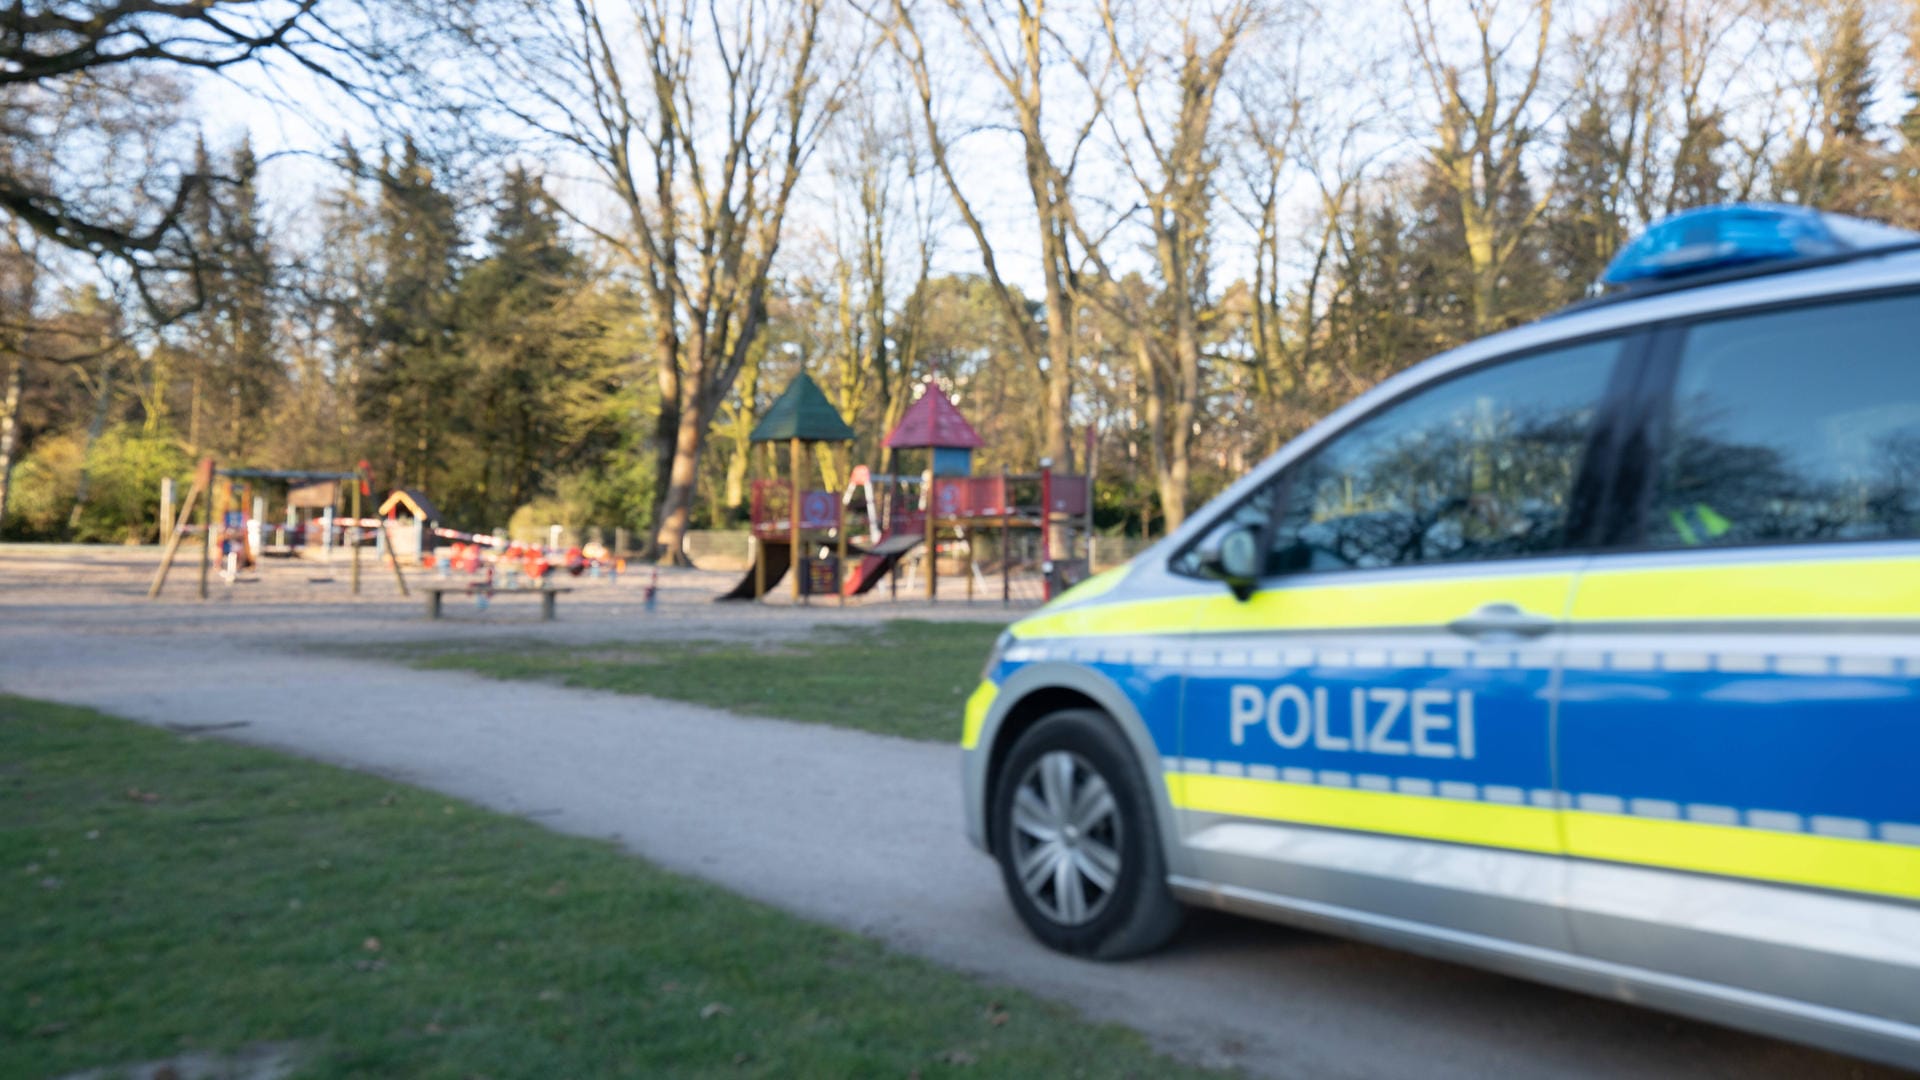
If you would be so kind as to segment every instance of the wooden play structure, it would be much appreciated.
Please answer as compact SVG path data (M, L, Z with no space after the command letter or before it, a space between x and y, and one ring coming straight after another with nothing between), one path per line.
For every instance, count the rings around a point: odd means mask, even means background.
M839 569L848 553L843 498L832 491L804 489L802 479L816 471L805 467L815 443L852 441L856 435L810 377L802 372L787 387L750 434L750 443L767 446L768 471L777 474L778 445L788 446L788 478L755 480L751 488L751 515L754 555L748 575L732 590L716 599L724 601L760 599L792 568L794 598L802 602L815 593L838 592ZM807 556L809 541L833 546L837 554L824 558Z
M898 596L898 571L905 559L918 558L915 577L924 579L924 597L937 601L940 556L960 559L968 600L985 581L975 563L975 538L998 531L1001 601L1011 602L1014 530L1037 530L1043 598L1086 576L1086 560L1070 557L1074 534L1090 535L1091 489L1086 475L1056 475L1044 460L1038 473L972 476L972 457L985 443L947 395L930 381L884 441L892 451L927 455L920 475L875 475L863 465L855 468L844 492L803 489L802 477L815 474L807 465L814 443L852 440L854 433L804 372L791 383L751 433L752 442L769 444L769 471L777 476L776 445L788 443L787 477L754 480L750 515L754 554L748 576L719 600L761 599L791 568L794 572L793 594L800 603L815 595L864 596L885 580L891 595ZM1068 551L1050 552L1050 532L1067 536ZM865 523L862 544L850 542L856 521Z
M387 521L386 530L392 554L406 558L417 558L434 547L434 539L441 522L441 513L425 493L412 489L396 489L378 506L377 515Z
M384 517L361 520L361 500L370 488L365 463L351 471L268 470L244 468L219 468L212 457L200 461L188 492L176 514L169 485L163 489L161 518L168 540L147 597L159 598L181 545L191 533L201 535L198 598L208 598L210 572L216 563L226 565L229 575L269 555L292 555L317 532L323 545L331 545L341 484L345 482L351 507L345 537L351 553L351 586L356 595L361 591L361 529L377 530L383 551L393 552ZM399 558L389 559L402 595L410 595ZM283 522L273 522L267 513L276 495L286 514ZM197 508L200 524L192 523Z

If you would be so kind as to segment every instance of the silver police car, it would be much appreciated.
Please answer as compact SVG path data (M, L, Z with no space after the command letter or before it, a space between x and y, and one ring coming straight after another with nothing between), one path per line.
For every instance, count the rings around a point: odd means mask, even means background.
M998 860L1013 907L1041 942L1075 954L1120 958L1164 943L1191 903L1397 946L1908 1066L1920 1066L1920 235L1795 208L1737 205L1692 212L1655 225L1608 269L1613 294L1440 356L1388 380L1288 445L1129 566L1091 580L1008 629L967 707L963 740L969 833Z

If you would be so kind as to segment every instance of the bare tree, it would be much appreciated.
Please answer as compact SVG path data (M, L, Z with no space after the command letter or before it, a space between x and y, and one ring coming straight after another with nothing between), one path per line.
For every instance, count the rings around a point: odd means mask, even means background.
M1142 389L1153 469L1166 528L1175 529L1185 520L1202 379L1202 322L1209 315L1208 275L1213 226L1214 176L1220 162L1214 117L1229 64L1262 14L1259 0L1232 0L1216 10L1196 11L1191 4L1145 9L1135 0L1101 0L1100 14L1111 65L1119 74L1118 102L1104 111L1113 147L1138 192L1161 289L1149 307L1134 301L1138 291L1123 289L1094 239L1086 235L1075 214L1068 220L1106 287L1101 293L1129 325ZM1102 80L1084 68L1097 95Z
M0 388L0 527L4 527L11 494L12 478L19 439L18 418L28 360L27 332L39 302L41 266L38 236L25 229L16 219L5 219L5 247L0 249L0 312L6 316L0 323L0 363L7 365L4 386Z
M1081 152L1101 115L1097 102L1067 126L1051 128L1046 90L1051 73L1063 67L1059 54L1066 49L1057 29L1048 19L1044 0L942 0L947 21L938 28L956 34L978 61L1018 140L1025 182L1034 207L1045 315L1044 332L1005 279L973 196L964 188L953 166L954 141L942 119L944 91L936 87L928 55L922 14L905 0L893 0L889 37L908 69L920 104L922 125L933 164L980 252L983 268L1005 316L1034 362L1043 363L1046 380L1042 444L1061 468L1074 461L1070 429L1076 309L1081 300L1074 251L1073 177Z
M887 107L885 89L864 86L853 93L839 130L843 137L830 174L834 183L834 279L837 377L832 388L840 411L858 429L862 417L877 406L881 436L903 406L904 386L890 333L892 274L891 256L900 222L903 191L912 181L913 137L900 115Z
M630 0L602 5L579 0L549 5L476 4L454 26L469 46L494 60L480 89L497 109L584 160L620 210L617 225L574 207L571 214L636 268L651 306L660 407L656 425L655 556L683 563L682 542L695 501L701 457L711 426L765 325L771 273L796 185L859 63L856 55L826 60L826 0L749 0L729 10L691 0Z
M1468 0L1450 10L1464 11L1470 25L1468 55L1464 61L1451 57L1447 31L1436 19L1431 0L1402 0L1420 67L1438 115L1429 152L1441 177L1457 198L1472 279L1472 331L1478 335L1496 327L1499 284L1524 235L1548 205L1543 195L1515 216L1508 212L1507 201L1521 180L1526 150L1537 129L1536 101L1549 60L1554 0L1520 0L1525 14L1511 30L1501 20L1502 0ZM1527 49L1516 58L1515 48Z
M152 314L163 321L191 311L197 301L196 277L202 260L184 221L199 192L226 179L194 168L180 139L169 137L184 78L223 78L250 66L284 65L371 108L415 93L424 83L413 79L392 31L398 21L389 11L371 12L358 0L14 0L0 6L0 210L56 245L108 260L129 274ZM228 92L252 93L229 81ZM111 168L119 160L139 168Z

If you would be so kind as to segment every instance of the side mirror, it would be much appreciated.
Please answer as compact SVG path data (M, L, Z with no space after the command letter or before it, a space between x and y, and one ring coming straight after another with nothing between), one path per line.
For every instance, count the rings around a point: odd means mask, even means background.
M1262 561L1259 532L1253 526L1242 526L1231 531L1222 538L1218 548L1203 557L1202 570L1209 576L1226 584L1238 599L1246 601L1257 587Z

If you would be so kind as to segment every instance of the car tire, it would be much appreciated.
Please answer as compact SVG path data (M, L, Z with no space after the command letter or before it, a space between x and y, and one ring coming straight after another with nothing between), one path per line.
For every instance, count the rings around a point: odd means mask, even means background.
M1116 960L1149 952L1165 943L1179 927L1184 910L1169 890L1155 806L1134 754L1108 716L1092 710L1076 709L1052 713L1021 735L1008 754L994 784L990 819L996 857L1012 904L1033 935L1052 949L1079 956Z

